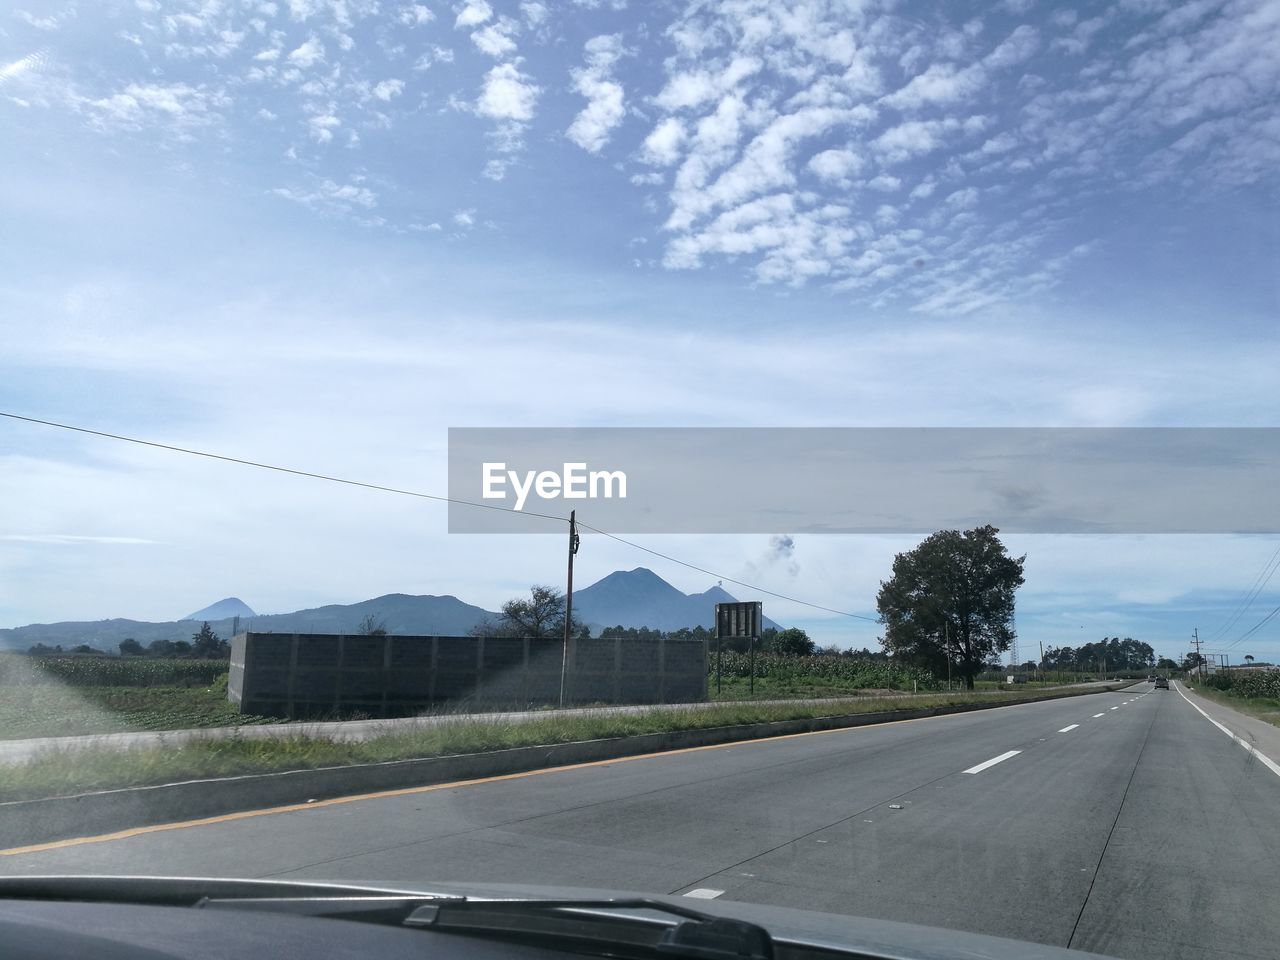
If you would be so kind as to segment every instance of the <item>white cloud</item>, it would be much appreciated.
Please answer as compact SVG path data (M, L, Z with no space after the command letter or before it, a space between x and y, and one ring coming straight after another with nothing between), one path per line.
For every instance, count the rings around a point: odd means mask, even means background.
M412 4L401 7L397 13L397 17L400 23L406 26L414 27L426 24L435 19L435 14L427 7L421 4Z
M900 189L902 185L902 181L897 177L886 174L881 174L867 182L867 188L883 192L894 192Z
M428 69L436 63L453 63L455 58L454 52L450 49L432 44L415 62L412 68L416 71L423 71Z
M547 20L549 13L547 6L539 0L522 0L520 7L521 12L527 24L535 29L539 27Z
M884 131L872 141L872 147L890 163L899 162L929 153L941 147L951 134L980 132L987 124L986 117L975 115L961 121L953 117L942 120L910 120Z
M643 142L641 156L644 162L654 165L667 166L676 162L680 157L680 149L687 135L683 122L674 117L667 117L658 123Z
M477 26L490 20L493 15L493 10L487 0L467 0L462 6L454 8L457 14L455 22L455 28L465 28Z
M586 67L572 71L573 87L576 92L587 98L588 104L576 117L566 132L568 138L588 152L597 153L608 141L611 133L622 121L626 112L623 87L613 78L612 71L616 61L624 54L620 34L596 36L585 43Z
M403 91L405 87L404 81L397 79L388 79L380 82L373 87L371 92L373 97L383 101L389 101L394 97L400 95Z
M457 210L452 217L454 224L459 227L465 229L471 229L475 224L475 208Z
M900 110L907 111L914 110L926 104L947 104L969 98L984 86L986 81L985 72L977 65L961 68L949 63L932 64L924 73L918 75L897 91L883 98L883 102Z
M309 117L307 121L310 135L316 141L322 143L332 142L333 137L333 131L342 124L339 118L332 114L322 114Z
M1039 46L1039 33L1034 27L1027 25L1020 25L1010 35L983 60L984 65L993 69L997 69L1021 63L1033 56Z
M288 0L288 5L292 19L299 21L304 21L317 13L321 9L321 4L320 0Z
M474 107L479 114L494 119L527 122L533 119L540 88L512 62L492 67L486 74L481 93Z
M320 213L335 215L352 214L356 209L369 210L377 206L378 198L373 191L357 182L339 184L330 179L322 179L312 188L284 187L273 189L273 194L301 205Z
M518 22L506 17L501 17L495 22L473 32L471 38L476 47L484 53L495 58L503 58L515 53L517 46L513 37L520 31Z
M314 35L290 53L287 58L288 62L302 69L308 69L313 66L324 61L326 56L324 44Z
M720 72L696 70L679 73L669 79L663 89L654 100L663 110L674 111L696 107L718 99L761 69L763 63L755 57L741 56L735 58Z
M848 149L829 149L814 155L808 162L808 168L823 181L847 187L851 182L865 167L866 161L860 154Z

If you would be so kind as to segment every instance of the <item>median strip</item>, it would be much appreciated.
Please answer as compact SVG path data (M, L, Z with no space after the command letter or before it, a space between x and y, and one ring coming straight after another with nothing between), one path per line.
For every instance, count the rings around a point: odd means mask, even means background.
M984 771L994 766L1019 754L1022 751L1016 750L1012 750L963 771L965 774L976 774Z

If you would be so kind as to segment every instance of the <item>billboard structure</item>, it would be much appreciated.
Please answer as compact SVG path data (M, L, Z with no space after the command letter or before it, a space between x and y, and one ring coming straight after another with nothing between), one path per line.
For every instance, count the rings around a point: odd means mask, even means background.
M716 671L717 694L721 692L721 660L722 640L727 638L734 639L749 639L750 677L749 691L754 694L755 661L756 646L760 638L762 619L762 603L758 601L750 602L716 603L715 608Z

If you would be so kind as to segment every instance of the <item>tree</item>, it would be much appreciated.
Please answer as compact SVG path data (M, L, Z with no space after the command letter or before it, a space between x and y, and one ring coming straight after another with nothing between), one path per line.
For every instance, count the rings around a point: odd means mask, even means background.
M120 656L142 656L146 652L140 643L135 638L127 638L119 643Z
M565 597L557 588L541 585L532 585L529 598L514 598L503 604L496 632L487 634L514 637L545 638L560 638L564 636L565 616ZM582 624L575 620L571 628L571 633L576 633Z
M1163 657L1158 660L1156 667L1157 669L1165 671L1170 671L1178 669L1178 664L1170 658Z
M795 628L788 628L777 633L772 639L771 652L786 656L810 656L815 652L816 644L803 629Z
M1203 655L1196 652L1189 652L1184 658L1182 666L1184 670L1193 670L1207 662Z
M81 644L74 647L71 652L81 654L89 654L98 653L99 651L87 644Z
M1014 592L1024 583L1023 569L1026 557L1009 557L995 527L988 525L966 531L941 531L928 537L914 550L895 556L890 580L882 581L876 604L886 631L881 644L897 659L933 670L936 675L944 675L949 667L972 690L975 676L987 660L1008 649L1013 639Z
M357 628L357 634L364 636L385 637L388 633L384 620L371 613L365 616L360 622Z
M204 621L199 631L192 636L191 650L193 655L198 658L213 659L229 655L229 646L219 638L206 621Z
M1255 659L1253 655L1247 655L1247 654L1243 657L1247 664L1252 664Z

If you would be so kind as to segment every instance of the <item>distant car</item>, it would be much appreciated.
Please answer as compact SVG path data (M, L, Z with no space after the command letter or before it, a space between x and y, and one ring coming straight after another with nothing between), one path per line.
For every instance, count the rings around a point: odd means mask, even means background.
M1163 677L1156 677L1154 682L1155 684L1155 689L1169 689L1169 683L1167 679Z
M1150 675L1146 678L1148 682L1155 682L1158 678L1154 675Z

